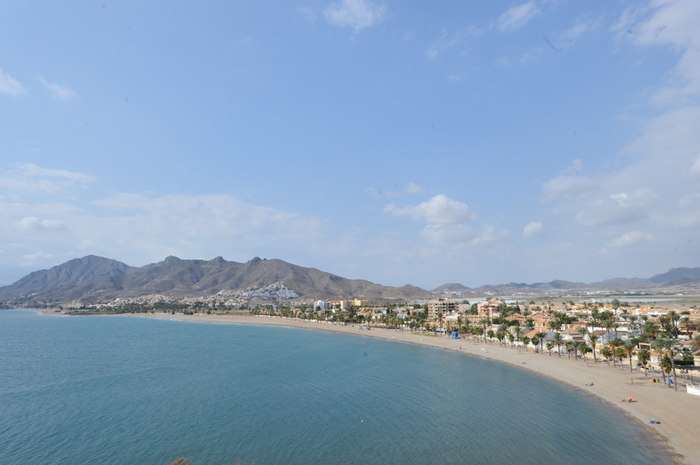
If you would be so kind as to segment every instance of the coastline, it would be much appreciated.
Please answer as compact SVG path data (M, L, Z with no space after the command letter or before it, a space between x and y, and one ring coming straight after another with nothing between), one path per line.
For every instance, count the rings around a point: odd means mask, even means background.
M355 326L264 316L230 315L192 315L156 313L152 314L124 314L115 316L137 317L181 321L212 323L262 325L321 330L390 340L457 352L511 365L567 385L587 395L594 396L607 405L616 407L617 411L634 419L648 432L657 439L659 445L670 455L669 460L680 464L700 463L700 444L697 440L697 433L700 429L700 398L687 394L683 388L677 392L663 384L654 384L642 374L631 374L627 371L600 363L594 366L593 361L573 360L565 356L543 354L464 339L454 339L416 334L406 331L373 328L369 331ZM633 397L638 402L622 404L621 399ZM646 422L652 418L659 420L661 424L651 425ZM62 315L49 311L36 310L46 315Z

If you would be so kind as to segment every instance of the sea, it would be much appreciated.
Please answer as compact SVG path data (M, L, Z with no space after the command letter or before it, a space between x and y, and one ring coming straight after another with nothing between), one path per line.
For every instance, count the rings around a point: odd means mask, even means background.
M463 354L359 336L283 327L182 322L134 317L78 316L46 316L33 311L1 310L0 315L0 464L168 464L180 457L190 458L193 465L216 464L467 464L655 464L671 462L646 429L593 396L517 368Z

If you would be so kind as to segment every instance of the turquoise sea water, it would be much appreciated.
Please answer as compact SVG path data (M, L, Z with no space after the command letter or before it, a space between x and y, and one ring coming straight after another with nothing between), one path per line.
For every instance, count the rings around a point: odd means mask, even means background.
M637 425L594 398L523 370L455 353L349 335L274 327L203 324L120 317L53 317L25 311L0 311L0 464L166 464L178 457L190 457L194 464L293 464L513 464L651 464L666 463L642 426Z

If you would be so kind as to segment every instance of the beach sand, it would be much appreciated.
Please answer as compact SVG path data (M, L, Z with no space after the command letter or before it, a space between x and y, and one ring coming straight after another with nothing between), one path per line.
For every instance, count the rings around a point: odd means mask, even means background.
M155 314L124 315L183 321L218 323L269 325L330 331L378 338L454 351L504 363L536 373L579 389L586 394L595 396L609 406L613 406L637 420L659 439L660 444L669 450L669 460L665 463L700 464L700 396L689 395L684 388L672 389L663 384L654 384L642 374L634 373L600 363L594 364L590 354L588 361L570 359L566 356L533 353L524 349L520 350L488 343L415 334L405 331L374 328L368 331L357 326L262 316ZM637 401L629 404L620 401L630 396ZM647 424L651 418L661 421L658 425Z

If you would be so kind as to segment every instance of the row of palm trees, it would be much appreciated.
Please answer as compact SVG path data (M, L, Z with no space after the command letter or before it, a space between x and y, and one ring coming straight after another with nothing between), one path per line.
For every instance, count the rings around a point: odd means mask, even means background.
M651 341L644 347L651 347L659 353L661 370L664 384L666 381L666 376L673 372L674 386L677 391L675 362L674 358L678 352L677 347L680 341L673 336L673 328L663 329L651 322L646 321L640 338L633 338L628 341L624 341L617 337L608 341L599 351L607 362L612 361L615 367L619 361L620 367L624 367L623 360L627 358L630 373L633 369L633 359L635 355L639 364L645 371L645 376L649 376L647 371L651 356L650 350L641 347L640 342ZM568 355L574 354L574 358L578 360L579 354L585 359L586 354L592 352L595 364L597 361L597 353L595 349L600 339L598 335L589 332L588 327L581 327L578 331L584 341L565 341L563 336L558 330L562 322L554 318L549 326L554 332L551 341L545 344L551 357L552 350L556 347L558 357L562 356L561 348L565 347ZM519 338L522 331L518 325L512 333L505 324L501 324L496 331L490 330L486 331L486 337L492 340L495 338L499 340L499 344L503 344L504 334L508 334L511 344L517 339L525 345L539 346L540 353L544 353L545 341L547 334L544 330L539 330L531 339L526 336ZM694 348L700 348L700 333L694 337ZM478 331L477 335L481 336L484 332Z

